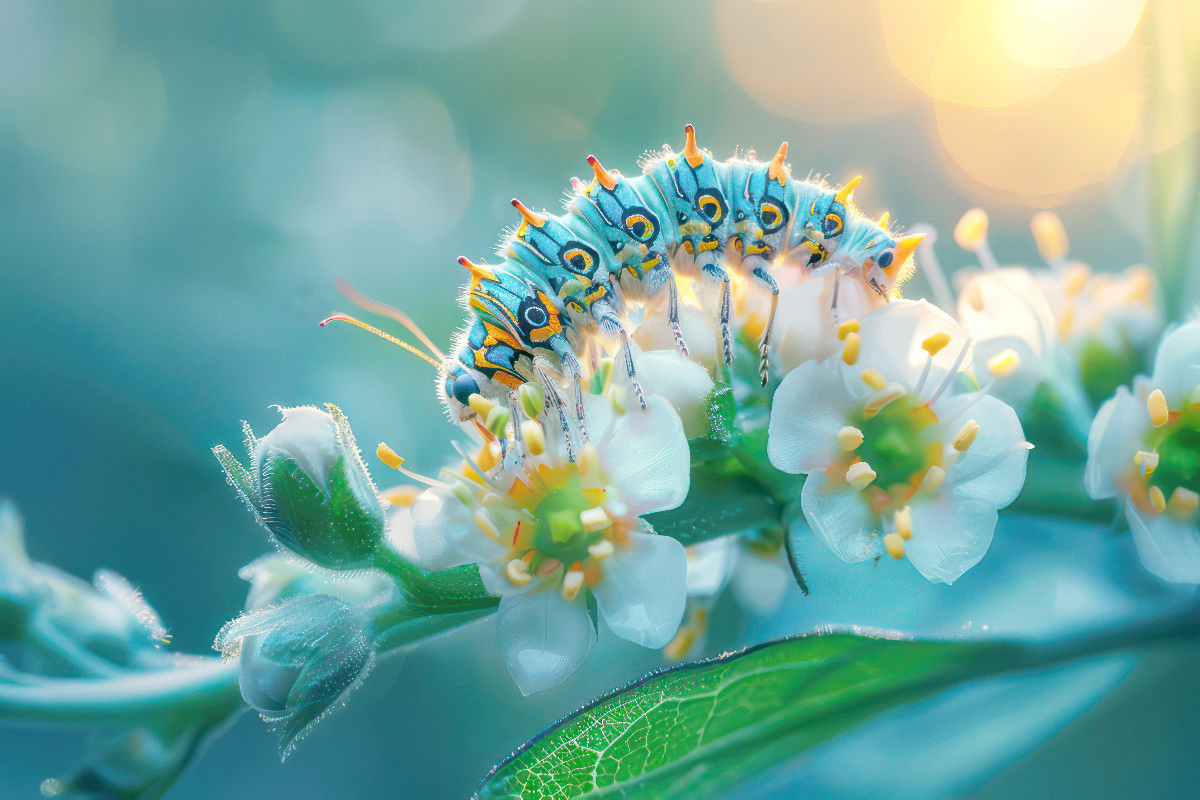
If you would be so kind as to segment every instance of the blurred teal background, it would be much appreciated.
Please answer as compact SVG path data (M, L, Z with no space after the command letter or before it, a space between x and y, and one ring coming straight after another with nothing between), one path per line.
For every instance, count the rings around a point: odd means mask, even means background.
M0 360L0 487L25 513L32 555L84 576L102 564L130 577L169 624L178 650L206 652L219 625L239 612L245 589L235 570L266 548L266 538L226 486L209 448L239 442L241 418L266 431L278 419L270 404L339 403L364 444L385 439L420 471L434 472L450 449L429 366L351 327L318 328L318 320L347 305L331 284L336 277L407 311L440 343L460 324L458 255L484 259L513 215L507 199L553 208L588 152L629 173L644 150L680 141L687 121L718 156L740 145L768 153L787 138L794 172L867 177L855 200L904 224L928 222L945 232L938 250L948 266L968 263L947 234L963 210L983 203L992 214L992 245L1002 262L1029 263L1037 255L1027 227L1034 208L1054 206L1066 223L1074 256L1110 271L1147 259L1146 155L1178 140L1158 141L1144 126L1146 23L1140 3L1113 3L1111 13L1089 15L1129 29L1088 34L1109 50L1060 64L993 65L970 86L1000 86L1002 96L964 96L952 48L927 65L918 56L973 29L939 26L951 5L924 1L904 16L931 24L902 31L893 5L735 2L586 3L575 0L156 2L5 0L0 6ZM245 714L178 786L177 797L463 797L510 748L585 700L662 663L658 656L605 638L581 674L546 694L523 700L506 676L487 624L385 666L282 767L266 727ZM995 737L972 739L972 752L908 765L874 761L880 740L850 741L789 772L795 784L853 796L883 769L901 794L977 790L984 796L1180 792L1198 779L1195 652L1178 651L1046 679L1080 690L1062 706L1086 708L1118 680L1118 690L1032 755L1020 759L1060 724L1052 716L1029 738L1013 717ZM790 597L774 620L749 623L722 605L710 651L839 621L951 634L990 618L1018 634L1145 613L1178 597L1141 574L1130 544L1101 528L1043 530L1009 519L987 561L952 589L906 582L902 597L882 593L868 569L845 569L811 552L813 598ZM70 770L86 744L58 734L0 729L0 797L33 797L40 779ZM944 748L915 731L966 722L954 707L929 726L893 721L915 747ZM1081 561L1063 578L1064 541ZM993 716L985 697L973 719ZM907 293L926 293L919 276Z

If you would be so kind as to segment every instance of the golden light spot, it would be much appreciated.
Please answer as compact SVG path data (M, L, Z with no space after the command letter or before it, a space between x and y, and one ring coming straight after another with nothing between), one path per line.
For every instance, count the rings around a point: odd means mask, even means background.
M1144 0L1107 0L1101 5L1092 0L1004 0L1005 13L996 15L993 31L1002 47L1014 61L1034 67L1067 68L1083 66L1115 54L1127 45L1133 36L1142 15Z

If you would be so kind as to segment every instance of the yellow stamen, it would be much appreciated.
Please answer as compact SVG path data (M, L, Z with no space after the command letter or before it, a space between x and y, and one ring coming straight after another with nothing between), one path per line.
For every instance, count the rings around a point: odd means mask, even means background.
M1181 486L1174 490L1167 506L1168 512L1175 516L1188 516L1200 508L1200 494Z
M905 555L905 549L904 540L899 533L889 533L884 536L884 544L888 553L892 558L897 560L902 559Z
M545 437L543 428L536 420L526 420L521 425L522 438L526 449L533 456L541 455L545 449Z
M476 462L481 470L487 472L494 468L500 461L501 453L501 449L498 442L493 441L489 441L484 443L476 459Z
M1151 452L1140 450L1134 454L1134 465L1141 475L1148 476L1152 474L1158 465L1159 461L1159 455L1155 452Z
M972 252L977 250L986 238L988 227L988 215L982 208L972 208L961 217L954 230L954 239L963 249Z
M1063 279L1064 291L1069 296L1074 296L1079 294L1087 282L1091 274L1090 268L1083 264L1077 263L1071 265L1065 272Z
M960 452L966 452L974 442L980 427L973 419L967 421L953 439L952 444L953 448Z
M508 562L505 568L505 575L508 580L516 586L520 587L528 584L532 579L528 563L520 558L514 558Z
M417 487L409 485L402 485L386 489L381 494L392 506L410 507L421 490Z
M1075 310L1074 305L1068 302L1061 311L1057 324L1057 330L1059 338L1064 340L1068 338L1074 324Z
M860 335L856 332L852 331L847 333L844 339L845 342L842 355L843 361L848 365L852 365L856 363L858 357L860 346Z
M384 464L393 469L400 469L405 460L397 454L385 443L382 442L377 445L376 455Z
M1152 424L1156 427L1160 427L1166 424L1169 420L1169 409L1163 392L1159 389L1154 389L1147 398L1147 407Z
M929 467L922 479L918 487L920 491L932 492L937 490L945 480L946 474L944 469L939 466L935 465Z
M1160 513L1164 511L1167 505L1166 500L1162 491L1158 486L1151 486L1149 489L1149 500L1154 510Z
M611 526L611 519L603 507L596 506L580 512L580 520L586 532L593 532L603 530Z
M485 419L487 418L492 409L496 408L495 404L478 393L475 393L469 396L468 404L473 411Z
M603 539L594 543L588 547L588 552L591 557L595 559L601 560L614 554L615 550L614 545L607 539Z
M566 573L563 580L561 589L562 595L566 600L571 601L577 597L584 583L584 573L580 570L571 570Z
M912 538L912 512L910 506L906 506L895 512L893 520L897 532L903 540L907 540Z
M867 418L872 418L880 412L887 405L905 394L905 389L899 384L894 382L889 384L870 398L864 408L864 413Z
M840 448L846 451L852 451L858 448L864 440L864 436L861 430L852 426L844 426L838 433L836 437L837 442Z
M999 378L1004 378L1011 374L1020 364L1020 358L1016 351L1010 348L1004 350L987 360L987 367L992 374Z
M983 310L984 306L984 300L982 294L982 290L980 286L977 282L971 282L966 289L966 298L972 309L978 312Z
M847 470L845 477L846 481L855 489L860 491L868 486L876 478L876 474L867 462L863 461L858 461L851 465Z
M597 447L591 442L587 442L580 448L577 460L581 476L599 470L600 464L600 457Z
M876 391L883 389L886 385L886 380L880 372L874 369L866 369L861 374L861 380L872 389Z
M943 332L937 332L924 339L920 346L931 356L934 356L944 348L951 340L950 334Z
M860 322L856 319L851 319L842 323L837 330L837 338L840 340L845 340L850 333L859 331L861 327Z
M1031 221L1031 228L1040 254L1045 262L1053 262L1065 257L1068 251L1068 238L1060 218L1053 211L1041 211L1034 215Z

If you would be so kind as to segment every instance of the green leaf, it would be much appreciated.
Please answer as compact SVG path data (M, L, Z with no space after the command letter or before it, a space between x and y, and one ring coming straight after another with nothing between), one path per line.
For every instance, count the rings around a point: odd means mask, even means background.
M259 501L258 493L250 474L246 469L228 449L221 444L213 448L213 452L225 473L229 482L252 510L258 515L256 506Z
M689 493L683 504L672 510L648 514L643 518L659 533L676 539L686 546L723 535L753 530L763 526L779 526L783 507L732 458L725 461L700 464L692 469Z
M1046 666L1148 642L1177 637L1195 637L1200 618L1193 607L1153 623L1105 631L1064 643L1025 645L1002 641L919 641L834 632L786 638L706 661L667 669L596 700L523 745L486 777L476 796L482 800L524 797L611 797L634 798L708 797L731 788L766 768L792 758L886 710L932 695L965 681L1016 670Z
M706 405L710 427L710 438L722 442L730 442L738 432L735 420L737 409L737 405L732 388L725 383L716 382L706 399Z

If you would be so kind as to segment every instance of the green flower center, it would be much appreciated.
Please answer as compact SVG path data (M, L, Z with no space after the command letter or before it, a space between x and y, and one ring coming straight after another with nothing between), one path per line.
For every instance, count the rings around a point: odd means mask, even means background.
M896 484L908 483L916 473L922 473L930 464L928 456L931 439L928 432L933 418L916 397L906 394L889 403L870 419L860 410L850 423L863 432L863 443L854 453L869 464L876 473L875 485L885 488Z
M1146 441L1147 449L1157 452L1159 459L1158 465L1149 478L1149 484L1158 487L1168 499L1176 487L1183 487L1200 494L1200 407L1185 405L1179 416L1161 427L1153 429Z
M584 494L578 474L570 474L565 486L550 490L532 511L537 520L532 541L534 549L546 556L552 557L568 565L587 558L587 548L602 538L602 532L589 532L585 530L580 514L595 505Z

